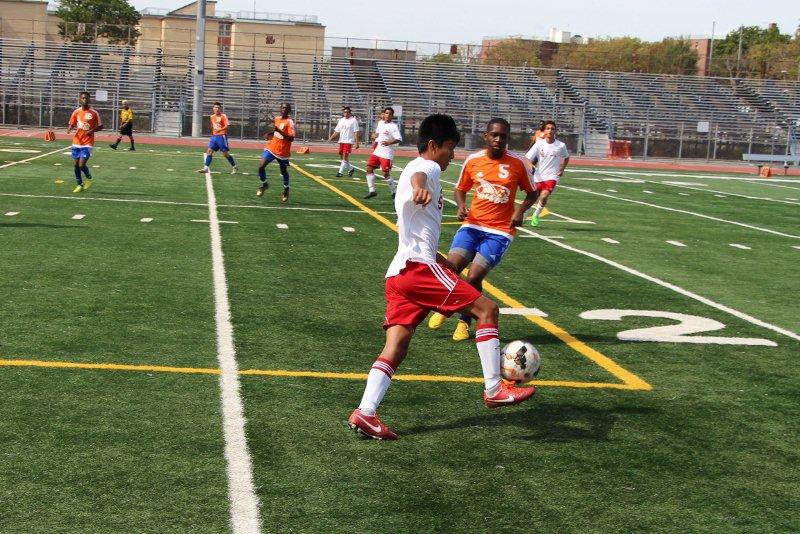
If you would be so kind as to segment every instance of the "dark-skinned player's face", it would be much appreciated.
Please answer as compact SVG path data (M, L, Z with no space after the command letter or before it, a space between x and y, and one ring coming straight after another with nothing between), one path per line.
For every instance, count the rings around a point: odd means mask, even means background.
M85 93L79 96L79 101L82 106L86 106L90 104L90 98L89 94Z
M283 104L280 109L281 115L284 117L288 116L291 111L291 106L287 104Z
M498 156L502 154L507 148L509 132L506 126L501 123L492 123L485 133L484 137L487 149L490 150L493 155Z

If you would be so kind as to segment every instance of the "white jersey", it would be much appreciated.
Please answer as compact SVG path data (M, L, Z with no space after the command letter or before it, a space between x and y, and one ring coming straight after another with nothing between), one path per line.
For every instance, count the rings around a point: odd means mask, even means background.
M381 144L384 141L394 141L392 140L403 141L397 124L393 122L387 122L380 120L376 128L377 137L376 138L377 145L373 152L373 154L379 158L393 160L396 144L385 146Z
M340 118L334 131L339 133L339 143L355 144L356 140L356 133L359 132L359 125L357 119L352 116L349 118Z
M441 168L436 162L419 157L407 164L398 180L395 201L399 241L398 250L386 273L387 278L399 274L409 260L430 265L436 263L438 245L440 234L444 198L440 180ZM413 202L411 176L421 171L427 175L426 187L431 194L432 200L426 207Z
M526 154L526 158L532 162L537 161L534 174L534 182L538 182L554 180L558 181L560 177L558 174L564 160L570 156L565 144L558 140L554 140L553 143L549 143L544 139L540 139L534 144Z

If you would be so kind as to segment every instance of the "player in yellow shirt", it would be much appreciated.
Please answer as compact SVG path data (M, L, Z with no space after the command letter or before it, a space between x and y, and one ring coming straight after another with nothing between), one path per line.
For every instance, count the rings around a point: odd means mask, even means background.
M134 114L132 109L130 108L127 100L122 100L122 108L120 111L120 120L119 135L116 141L109 147L116 150L124 135L125 136L129 137L130 143L130 151L135 151L135 144L133 136L133 122Z

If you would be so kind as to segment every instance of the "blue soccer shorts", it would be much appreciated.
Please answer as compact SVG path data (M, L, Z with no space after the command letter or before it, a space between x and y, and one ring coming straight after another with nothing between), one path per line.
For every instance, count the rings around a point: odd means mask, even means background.
M92 151L92 147L74 147L74 145L71 149L71 157L76 160L81 159L87 160L91 157Z
M229 152L229 148L227 139L227 135L214 135L209 139L208 148L216 152L217 151Z
M283 169L288 168L290 162L288 158L286 159L279 158L270 151L265 149L262 154L262 157L265 161L268 164L277 159L279 165Z
M505 236L470 227L462 226L455 235L449 251L461 255L470 261L481 265L487 269L495 267L501 260L511 243L512 239Z

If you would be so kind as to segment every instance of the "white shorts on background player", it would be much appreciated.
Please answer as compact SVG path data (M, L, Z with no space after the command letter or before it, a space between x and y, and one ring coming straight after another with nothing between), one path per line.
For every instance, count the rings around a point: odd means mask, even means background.
M564 161L569 155L566 145L562 142L556 139L553 143L549 143L544 139L539 139L528 151L525 156L528 160L532 162L536 161L534 176L534 182L539 182L552 180L559 181L559 172Z
M340 118L334 131L339 133L339 143L346 144L355 144L356 140L356 133L359 132L359 125L357 120L355 117L345 118Z
M377 145L372 153L379 158L390 160L393 160L396 144L386 146L382 145L382 142L387 141L403 141L397 124L393 122L386 122L382 120L378 122L376 129L377 136L376 139Z

